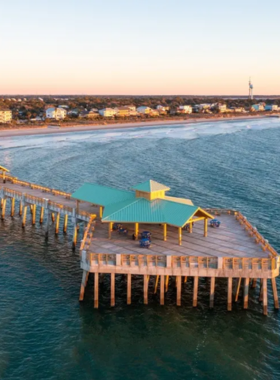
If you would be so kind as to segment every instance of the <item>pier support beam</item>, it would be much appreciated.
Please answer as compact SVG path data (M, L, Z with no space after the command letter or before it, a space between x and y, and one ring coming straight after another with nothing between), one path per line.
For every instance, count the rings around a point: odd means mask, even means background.
M236 291L235 298L235 302L239 301L238 300L240 288L241 282L241 278L238 278L237 280Z
M103 213L103 208L101 205L99 208L99 215L100 219L102 219Z
M50 219L50 213L48 209L46 209L46 218L45 233L45 240L48 240L49 231Z
M249 291L249 278L245 278L244 281L244 292L243 307L244 309L248 309L248 305Z
M215 285L215 277L211 277L210 288L210 300L209 307L212 308L214 307L214 301Z
M72 248L74 251L77 243L77 221L75 218L74 227L73 235L72 244Z
M155 281L154 294L158 293L157 292L158 285L159 279L159 275L157 275Z
M68 218L68 214L65 214L64 223L63 232L66 233L67 233Z
M143 290L144 294L144 304L148 304L148 275L145 275L143 276L144 278Z
M23 201L20 201L19 204L19 208L18 213L20 217L22 214Z
M163 240L166 241L167 239L167 224L165 224L167 223L163 224Z
M198 291L198 285L199 277L197 276L194 277L193 293L193 307L197 307Z
M94 308L98 308L99 298L99 274L100 273L96 272L94 274Z
M79 301L83 301L84 299L84 295L86 284L88 272L84 270L83 271L82 280L81 284L80 291Z
M127 304L130 305L131 303L131 276L132 276L131 274L127 274Z
M109 239L111 239L111 235L113 226L113 223L111 222L109 223L108 224L108 235Z
M4 197L2 206L1 219L4 220L5 218L6 204L7 199L6 201L6 197L5 199Z
M230 311L232 310L232 277L228 277L228 284L227 301L227 310Z
M182 229L180 226L178 229L178 244L181 245L182 243Z
M267 315L267 307L268 303L267 300L268 302L267 293L267 278L264 278L263 281L262 291L263 293L263 314L266 315Z
M165 278L165 292L169 291L168 290L169 280L169 276L168 274Z
M59 232L59 225L60 217L60 213L57 213L56 222L55 234L57 235Z
M208 220L206 217L204 220L204 237L207 237L207 230L208 224Z
M44 216L44 207L41 207L40 218L40 224L44 223L43 222Z
M35 225L36 221L36 205L34 204L32 208L32 225Z
M259 296L259 302L262 302L263 300L263 279L260 279L260 283Z
M277 289L276 279L274 278L272 278L271 281L273 293L274 301L274 305L275 309L279 309L279 303Z
M164 279L164 275L161 275L160 278L160 305L164 305L164 290L165 284Z
M138 240L139 230L139 223L135 223L134 236L135 234L135 240Z
M111 273L111 307L114 307L115 305L115 273Z
M176 278L177 284L177 306L181 306L181 292L182 282L182 278L181 276L177 276Z
M27 206L24 205L23 207L22 222L22 228L24 228L26 223L27 210Z
M51 214L51 218L53 223L55 222L55 214L53 211Z
M255 278L253 278L252 281L252 288L256 288L257 283L257 279Z
M15 216L14 215L15 207L15 198L12 198L11 201L11 217Z

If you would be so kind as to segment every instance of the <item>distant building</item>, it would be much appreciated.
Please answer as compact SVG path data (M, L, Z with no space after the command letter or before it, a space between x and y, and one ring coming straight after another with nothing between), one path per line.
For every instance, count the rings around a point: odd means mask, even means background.
M211 107L212 109L217 111L219 113L224 113L228 111L227 106L226 104L218 103L214 104Z
M111 117L115 116L115 115L117 111L115 109L109 108L105 108L101 110L99 110L99 114L104 117Z
M12 111L8 109L3 109L1 110L0 111L0 123L10 123L12 119Z
M192 107L193 106L187 105L182 105L177 108L177 113L187 114L191 114L193 110Z
M121 106L116 109L116 115L122 117L126 117L130 116L131 111L129 107L125 106Z
M170 109L170 107L160 105L159 104L156 108L159 113L167 113Z
M137 108L137 112L141 114L150 114L152 110L150 107L145 106L141 106Z
M97 112L92 110L89 111L84 111L79 114L79 118L85 118L90 119L97 118L99 115L98 109Z
M265 111L278 111L279 109L278 105L266 105L265 107Z
M231 107L231 109L233 112L240 113L244 113L245 112L245 108L243 107Z
M265 104L263 103L258 103L260 104L256 104L252 105L251 110L251 111L255 112L253 111L264 111L265 109Z
M49 119L62 120L66 117L67 113L67 111L63 108L57 108L51 107L46 110L46 118Z

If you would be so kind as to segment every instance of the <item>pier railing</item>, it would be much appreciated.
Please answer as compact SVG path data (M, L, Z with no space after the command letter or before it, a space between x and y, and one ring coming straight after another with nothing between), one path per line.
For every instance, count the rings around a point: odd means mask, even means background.
M176 270L178 269L201 270L212 270L231 271L236 273L239 272L266 272L276 270L279 266L278 261L278 257L268 258L243 258L221 257L208 257L186 256L151 255L131 254L125 254L87 253L86 259L87 263L90 267L111 266L118 266L130 268L135 267L144 268L168 268ZM85 242L89 234L90 228L88 225L89 229L85 232L85 236L81 250L86 249Z
M86 228L83 239L80 246L80 251L81 253L84 249L85 250L89 249L90 243L93 235L94 223L95 223L94 220L96 217L96 215L95 214L91 215L91 216Z
M66 198L70 198L71 197L71 193L69 193L62 191L54 189L39 185L29 182L20 180L16 177L8 176L10 175L5 175L5 178L7 182L11 182L11 183L20 185L27 188L41 190L41 191L46 193L50 193L53 195L58 195L62 196ZM3 178L3 174L0 174L0 178Z

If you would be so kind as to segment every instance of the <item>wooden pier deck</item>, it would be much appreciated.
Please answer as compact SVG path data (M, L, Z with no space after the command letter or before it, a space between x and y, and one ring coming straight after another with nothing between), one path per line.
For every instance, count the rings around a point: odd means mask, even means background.
M64 216L63 232L67 231L68 217L73 224L73 248L77 243L77 231L79 222L87 226L80 246L81 268L83 272L80 293L80 301L83 297L90 273L94 273L94 306L98 308L99 290L99 274L111 274L111 306L115 305L115 274L126 275L127 291L127 304L131 303L132 280L134 275L143 276L143 303L148 304L148 283L154 280L154 292L160 291L160 303L164 305L164 293L167 291L170 277L174 277L177 291L177 306L181 305L181 294L182 284L190 277L193 282L193 307L197 306L199 287L199 277L210 277L209 302L211 308L214 304L215 282L217 278L228 278L228 297L227 308L231 311L233 299L238 301L243 279L243 307L248 309L249 283L255 288L257 279L260 283L260 300L263 304L263 312L267 315L267 280L271 281L275 308L279 308L278 297L275 277L279 275L279 256L269 243L247 220L241 213L234 210L209 209L208 212L217 215L222 225L218 228L208 228L208 236L204 237L205 225L203 221L196 222L191 231L182 229L181 244L178 244L178 228L169 226L166 234L163 225L139 225L139 232L146 230L152 233L152 243L149 249L140 248L138 240L132 240L132 235L135 230L135 225L126 223L127 235L120 235L118 231L108 231L108 223L102 223L99 216L100 208L87 202L77 201L68 193L34 184L6 175L5 179L0 175L1 218L18 213L22 220L22 228L26 223L27 207L32 211L32 224L36 223L36 216L40 215L40 223L45 223L45 234L47 239L51 220L56 224L55 232L59 234L59 224ZM232 289L235 281L235 290Z

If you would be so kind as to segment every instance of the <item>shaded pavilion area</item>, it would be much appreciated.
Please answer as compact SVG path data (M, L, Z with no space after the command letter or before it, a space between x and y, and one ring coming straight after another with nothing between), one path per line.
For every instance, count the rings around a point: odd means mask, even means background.
M172 232L172 237L174 237L174 229L177 229L178 245L182 245L182 229L187 228L191 234L195 223L199 222L203 222L203 230L202 235L207 238L207 220L214 218L208 212L197 206L193 205L192 201L188 199L167 196L166 193L171 188L152 180L150 180L139 184L132 188L132 191L120 190L96 184L86 183L71 195L73 198L80 202L82 201L90 203L99 207L99 216L102 223L108 224L108 237L111 239L114 224L129 225L130 229L132 224L134 227L134 236L137 241L139 234L139 230L142 225L146 231L149 227L154 230L156 225L158 232L161 228L162 238L165 242L168 238L168 231L171 226Z

